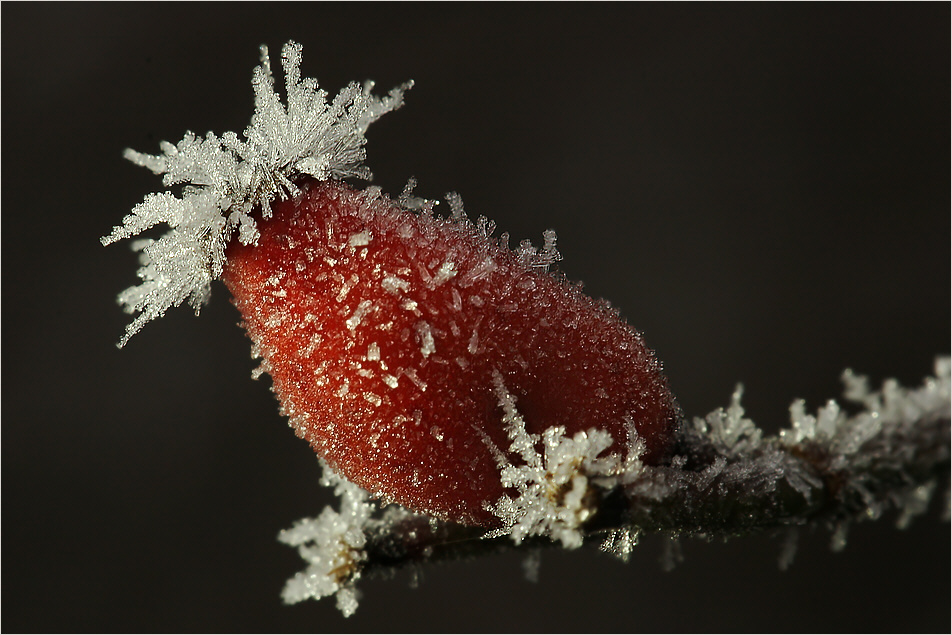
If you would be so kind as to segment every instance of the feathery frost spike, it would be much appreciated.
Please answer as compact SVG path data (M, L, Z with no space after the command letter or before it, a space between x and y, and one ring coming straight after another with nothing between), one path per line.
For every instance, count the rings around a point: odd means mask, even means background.
M390 505L383 512L366 491L339 476L325 463L321 461L322 474L321 485L334 488L335 495L339 497L339 511L326 506L318 517L300 519L290 528L279 532L278 541L297 549L299 554L308 566L288 580L282 592L282 598L286 604L294 604L310 598L317 600L332 595L336 597L337 607L345 617L351 616L357 608L360 594L356 586L368 557L365 549L368 533L386 534L394 525L415 517L413 513L397 505Z
M503 527L485 534L486 538L509 536L517 545L530 536L546 536L570 549L581 547L583 540L582 526L595 512L592 494L593 487L606 491L617 485L631 482L638 478L643 467L639 458L645 447L631 426L626 448L604 456L600 455L615 444L609 432L594 428L567 437L564 426L549 427L542 435L543 454L538 453L535 446L540 437L527 433L525 421L515 406L516 398L506 389L501 376L494 376L494 388L504 415L503 421L512 444L508 451L519 455L526 464L517 466L505 461L499 472L503 486L516 489L519 495L515 499L504 493L491 508L503 523Z
M307 568L288 580L282 594L285 603L292 604L311 598L318 599L332 595L336 595L338 608L348 618L357 608L359 596L354 585L360 576L360 563L367 558L363 548L366 541L365 530L376 507L368 498L367 492L335 475L326 465L322 465L324 472L321 484L334 487L340 499L340 512L326 506L319 517L301 519L291 528L280 532L279 541L298 549L299 553L308 564Z
M290 41L281 52L288 105L283 105L275 90L267 46L261 49L261 65L254 69L255 112L241 139L232 131L218 136L210 132L203 138L188 131L177 145L162 141L160 155L151 155L126 149L124 157L162 177L164 187L184 185L181 197L168 192L150 194L101 242L105 245L136 235L156 225L167 224L171 230L157 240L134 241L132 248L140 253L141 267L137 273L143 282L119 294L118 301L128 313L140 313L127 327L119 343L120 348L148 322L187 300L197 313L209 296L211 282L221 276L225 262L225 249L236 230L241 244L257 244L258 232L253 212L269 218L271 203L297 193L296 178L307 175L320 180L353 177L369 180L373 175L364 164L367 127L383 115L402 106L404 92L412 86L412 81L392 89L385 98L371 95L372 82L348 84L328 105L327 92L319 89L316 79L300 77L302 46Z

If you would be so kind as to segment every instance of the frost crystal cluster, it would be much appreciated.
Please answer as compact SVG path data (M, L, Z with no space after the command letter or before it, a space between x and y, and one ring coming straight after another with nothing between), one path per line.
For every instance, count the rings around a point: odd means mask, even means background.
M808 524L828 526L833 532L832 548L842 549L850 523L878 518L891 509L899 510L898 527L906 527L914 516L924 513L938 483L934 471L949 462L950 359L938 358L934 374L917 389L901 388L896 380L886 380L881 391L870 391L866 378L844 372L845 398L853 406L843 407L831 400L814 415L807 414L803 400L796 400L790 408L791 426L775 437L765 437L761 429L743 415L740 386L734 393L730 406L696 419L684 430L680 453L669 465L643 467L640 476L625 487L630 527L689 534L706 533L705 528L729 527L733 533L764 526L790 527L781 560L784 569L790 563L796 543L795 527ZM622 544L617 554L624 557L626 547Z
M836 495L845 508L852 511L856 518L875 519L891 508L899 509L898 527L905 528L914 516L925 512L937 483L934 478L921 483L912 472L916 466L910 459L920 453L930 429L922 423L946 421L932 445L933 459L948 462L948 447L952 362L949 358L938 358L935 364L935 376L927 378L922 386L916 389L903 388L895 379L886 380L881 391L870 391L866 377L856 375L850 370L844 371L845 399L860 407L859 412L849 415L832 399L814 415L807 414L802 400L795 401L790 408L792 428L780 432L780 443L787 448L804 449L818 456L814 463L822 473L833 474L840 480ZM835 524L833 549L842 549L850 517L844 515ZM889 474L896 481L885 495L882 474Z
M219 136L210 132L203 138L188 131L178 144L161 142L162 155L149 155L127 149L125 157L163 177L164 187L183 186L180 197L168 191L150 194L101 242L105 245L136 235L163 222L171 229L157 240L143 239L131 243L134 250L140 252L141 267L137 273L143 282L120 293L118 300L128 313L140 313L127 327L119 345L124 345L143 325L186 301L198 312L208 298L211 282L221 276L225 263L225 249L236 232L242 244L255 244L258 237L254 214L269 218L271 202L293 196L298 190L295 180L303 175L319 179L355 177L370 180L371 172L364 164L367 127L384 114L400 107L412 82L393 89L386 98L372 95L373 82L349 84L328 104L326 92L311 78L300 78L301 45L290 41L281 52L287 104L282 103L275 89L267 47L261 47L261 65L254 69L255 113L242 138L232 131Z
M280 532L278 540L290 546L295 547L308 566L288 581L282 593L283 600L288 604L297 603L310 598L319 599L335 595L338 608L346 618L354 613L358 605L359 594L355 585L361 576L363 566L367 558L366 547L368 531L386 532L388 527L399 521L414 517L412 513L398 506L390 506L382 518L373 518L379 508L366 491L335 474L325 463L321 462L323 473L320 484L333 488L340 501L339 512L327 506L318 517L299 520L289 529Z
M326 506L319 517L302 519L291 528L280 532L279 541L297 548L300 555L308 564L308 568L288 581L282 594L285 603L296 603L309 598L318 599L336 594L338 607L346 617L356 610L358 598L354 585L360 574L360 564L365 558L364 547L366 540L364 530L375 508L368 500L368 494L355 485L339 478L325 465L321 485L334 486L336 495L340 497L340 512Z
M616 453L599 456L615 442L608 432L594 428L566 437L564 427L550 427L542 433L543 455L536 448L540 436L527 433L525 420L516 409L516 399L505 387L498 373L495 377L495 391L504 413L503 422L512 444L508 450L522 458L524 465L513 465L497 450L501 481L504 488L513 488L520 494L515 499L504 493L491 510L503 521L503 527L490 533L486 537L510 536L517 545L530 536L546 536L561 543L566 548L577 548L583 544L582 526L597 511L598 493L635 479L643 467L639 459L643 448L632 425L629 429L629 438L624 458Z

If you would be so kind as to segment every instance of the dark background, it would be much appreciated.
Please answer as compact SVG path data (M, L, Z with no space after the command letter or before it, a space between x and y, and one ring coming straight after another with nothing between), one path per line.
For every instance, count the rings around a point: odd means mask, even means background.
M135 280L136 259L125 244L105 249L98 242L147 192L161 188L158 177L121 159L123 147L156 153L159 140L179 141L185 130L243 131L252 111L251 72L263 42L276 54L289 38L304 44L304 72L333 92L352 79L375 78L381 91L413 77L406 107L370 129L370 164L384 190L397 194L412 174L424 196L459 191L471 215L486 214L517 239L557 229L566 273L618 307L655 348L686 412L695 416L727 403L736 381L745 381L748 413L772 433L785 423L790 400L803 396L812 409L838 394L843 367L913 385L932 370L934 356L950 352L950 6L946 3L887 5L368 5L31 5L5 3L2 11L3 165L3 631L445 631L947 631L949 627L950 535L936 499L929 514L902 533L887 519L854 527L844 553L830 553L828 532L807 533L791 571L777 571L777 537L685 543L686 562L669 574L657 565L662 541L646 537L627 566L594 551L545 553L538 585L523 579L519 554L427 568L415 590L408 574L361 583L365 596L355 617L343 620L330 600L283 607L278 596L285 579L304 566L293 550L275 541L276 532L325 505L315 458L280 419L266 380L251 382L249 347L221 285L198 320L184 307L149 325L121 352L114 347L127 320L113 298Z

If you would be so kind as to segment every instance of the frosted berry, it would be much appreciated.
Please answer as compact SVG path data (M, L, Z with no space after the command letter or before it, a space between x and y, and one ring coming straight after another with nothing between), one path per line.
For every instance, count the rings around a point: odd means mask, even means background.
M647 448L642 460L655 463L667 454L678 412L657 361L638 333L611 309L487 235L485 229L461 218L451 220L405 210L377 192L359 192L338 181L311 182L294 198L273 204L273 217L258 223L261 234L256 245L233 244L228 251L224 278L291 425L339 473L374 494L421 512L454 521L491 526L499 522L488 508L503 494L494 447L505 454L509 446L492 381L497 372L516 399L530 433L539 434L553 426L565 426L568 435L594 427L609 432L617 444L608 450L622 452L627 438L626 420L632 422Z

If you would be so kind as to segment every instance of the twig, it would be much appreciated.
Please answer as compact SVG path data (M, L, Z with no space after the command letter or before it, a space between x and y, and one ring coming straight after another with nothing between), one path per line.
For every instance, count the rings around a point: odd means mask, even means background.
M742 457L731 469L715 460L691 470L672 465L644 469L644 478L636 484L601 493L598 514L583 527L585 543L611 546L621 532L683 536L730 537L783 527L817 525L836 529L850 522L870 519L869 510L877 506L901 508L900 524L906 525L907 506L927 501L938 480L949 480L950 419L935 417L915 423L916 435L904 445L901 465L888 455L855 473L833 468L830 457L815 447L778 448L771 462L778 460L788 471L813 474L819 486L811 487L808 497L784 482L790 472L777 471L773 490L755 467L749 479L737 478L737 464L762 462L764 457ZM407 566L476 557L519 549L560 546L549 538L537 536L517 545L507 537L486 538L486 530L412 515L369 533L362 571L367 576ZM857 478L877 485L866 499L844 485ZM670 494L660 499L649 493L657 488L670 489Z
M820 526L833 531L832 548L842 549L848 526L854 521L877 519L890 509L899 510L898 526L903 529L914 516L924 513L938 484L949 489L950 440L950 360L944 357L936 361L936 377L927 378L919 389L904 389L890 379L879 392L868 391L865 378L845 372L846 398L856 411L849 415L833 400L812 417L798 400L790 407L792 427L768 438L744 414L739 386L729 407L681 424L674 456L664 465L646 466L628 456L621 472L595 473L602 459L574 461L586 488L567 515L568 486L546 489L549 497L518 499L500 515L504 527L494 530L445 522L390 505L376 520L370 517L380 511L363 491L325 471L325 483L335 485L342 498L341 513L326 508L321 517L298 525L281 539L299 547L311 566L289 582L284 594L287 602L335 594L345 616L356 610L355 582L363 575L387 574L399 568L481 556L517 549L595 544L625 560L641 534L657 533L668 536L731 537L780 528L791 528L780 566L790 565L798 526ZM523 510L534 519L529 525L511 516L511 509ZM557 465L546 464L546 478L564 468L564 455ZM500 401L512 405L511 398L500 385ZM514 425L509 433L518 435L519 425Z

